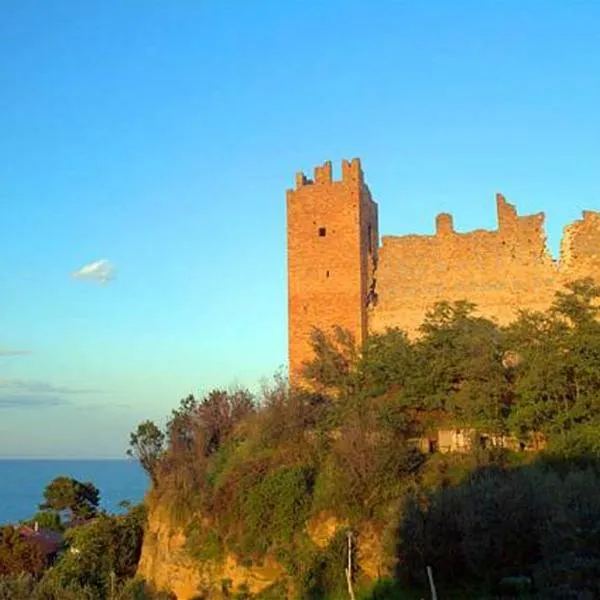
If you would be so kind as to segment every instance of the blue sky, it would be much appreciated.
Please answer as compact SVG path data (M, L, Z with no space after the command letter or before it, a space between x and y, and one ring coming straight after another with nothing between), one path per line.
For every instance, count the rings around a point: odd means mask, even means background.
M184 394L235 384L253 385L286 362L285 192L298 172L325 161L360 156L371 189L380 205L380 229L383 234L431 233L436 212L452 211L457 230L495 226L494 193L501 190L524 213L545 210L551 247L556 255L562 226L578 217L583 208L600 208L600 4L594 2L366 1L201 1L105 0L101 2L0 1L0 456L122 456L130 431L142 418L162 419ZM78 268L103 258L115 266L115 279L106 283L71 277Z

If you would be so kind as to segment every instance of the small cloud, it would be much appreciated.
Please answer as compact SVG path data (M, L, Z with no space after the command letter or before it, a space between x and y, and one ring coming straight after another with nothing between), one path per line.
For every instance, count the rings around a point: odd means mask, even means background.
M6 349L0 348L0 357L15 356L20 356L30 354L30 351L25 350L11 349Z
M96 394L97 390L59 386L42 381L33 380L0 378L0 411L39 408L49 408L65 406L77 407L76 403L68 399L68 395L88 394Z
M75 394L96 393L97 390L71 388L67 387L57 386L42 381L13 379L0 379L0 389L6 389L29 394Z
M72 274L73 278L99 282L104 285L114 279L115 273L115 267L107 260L101 260L95 261L85 265Z
M26 409L37 408L54 407L69 404L69 402L58 396L51 395L51 396L26 395L18 394L9 394L7 395L0 395L0 410L7 409L23 408Z

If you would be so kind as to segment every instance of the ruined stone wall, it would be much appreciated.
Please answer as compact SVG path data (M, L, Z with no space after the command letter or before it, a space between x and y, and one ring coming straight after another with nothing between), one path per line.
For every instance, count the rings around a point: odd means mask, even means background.
M600 213L585 211L581 221L566 227L559 262L554 262L547 250L544 229L544 214L518 216L515 208L497 194L498 227L495 231L478 230L467 233L455 233L451 215L443 214L437 216L435 235L388 236L383 238L376 274L377 304L371 308L369 315L369 329L379 331L396 325L414 335L426 312L436 302L444 300L454 301L463 299L476 303L479 313L503 323L511 321L519 309L544 310L550 305L556 291L569 281L589 275L600 281Z
M438 301L467 300L476 304L480 314L504 323L511 321L519 309L546 310L563 284L589 275L600 283L600 213L585 211L581 219L565 228L559 261L554 261L547 251L543 213L519 217L515 208L500 195L496 197L498 221L497 229L459 233L455 231L451 214L442 213L436 217L436 233L432 235L384 236L379 246L378 209L366 184L359 160L343 161L341 180L334 180L330 161L316 168L312 180L299 172L295 189L287 191L288 253L289 367L292 380L297 380L303 363L312 358L310 335L313 327L329 331L336 325L349 330L360 344L368 331L381 331L388 327L399 327L414 335L428 310Z
M600 278L600 212L584 211L581 219L565 227L561 247L560 272L563 279L575 279L590 276L596 279Z

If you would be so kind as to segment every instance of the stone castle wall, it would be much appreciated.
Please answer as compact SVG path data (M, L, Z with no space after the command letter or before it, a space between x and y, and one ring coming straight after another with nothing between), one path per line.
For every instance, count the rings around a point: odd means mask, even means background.
M507 203L501 195L497 195L498 227L495 231L478 230L467 233L455 233L451 216L446 214L437 215L435 235L383 236L376 276L377 303L369 314L369 329L376 332L395 325L414 335L426 312L435 302L465 300L475 303L479 313L492 318L503 324L512 321L519 309L544 310L549 307L557 290L570 281L587 276L600 280L600 213L586 211L581 220L565 228L560 261L554 261L547 250L543 213L527 216L518 216L515 207Z
M543 213L521 217L500 193L496 196L498 223L497 229L459 233L454 230L452 216L445 213L436 216L436 234L429 235L384 236L378 245L378 209L365 182L359 160L343 161L341 182L332 180L331 162L315 169L314 181L298 174L295 190L288 191L289 360L291 377L311 355L310 332L314 326L329 331L334 324L349 329L360 344L368 331L381 331L388 327L399 327L414 335L428 310L438 301L467 300L476 304L479 313L505 324L513 319L519 309L544 310L550 305L557 290L570 281L590 276L600 283L600 212L584 211L582 219L565 227L559 261L554 261L547 250Z

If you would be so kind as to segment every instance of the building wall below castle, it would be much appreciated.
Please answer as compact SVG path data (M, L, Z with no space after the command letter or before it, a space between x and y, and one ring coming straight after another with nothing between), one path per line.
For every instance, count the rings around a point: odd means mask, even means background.
M600 213L585 211L582 219L565 228L560 261L554 261L547 251L542 214L518 217L514 207L498 196L498 229L494 231L479 230L467 233L454 232L451 215L438 215L436 235L384 236L379 252L376 280L377 303L369 311L369 330L381 331L388 327L399 327L414 336L428 310L438 301L467 300L476 304L479 313L505 324L513 320L519 309L544 310L549 307L556 291L569 281L588 276L600 282Z

